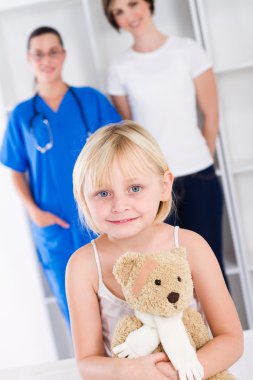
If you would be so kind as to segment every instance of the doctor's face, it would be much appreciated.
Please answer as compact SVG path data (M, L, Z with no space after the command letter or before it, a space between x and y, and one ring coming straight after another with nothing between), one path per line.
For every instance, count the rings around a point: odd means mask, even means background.
M61 79L62 69L66 54L57 36L51 33L47 33L39 36L33 37L30 42L30 45L27 57L28 57L28 61L31 65L38 84L43 83L52 83L56 81Z

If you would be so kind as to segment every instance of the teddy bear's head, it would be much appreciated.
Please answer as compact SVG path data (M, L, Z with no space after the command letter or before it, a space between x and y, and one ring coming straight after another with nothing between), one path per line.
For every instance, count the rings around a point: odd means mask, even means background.
M182 311L189 306L193 296L193 285L189 265L186 258L186 254L184 248L176 248L170 251L161 253L145 255L138 253L128 252L119 258L113 268L113 274L121 286L126 300L132 308L144 312L165 317L172 316Z

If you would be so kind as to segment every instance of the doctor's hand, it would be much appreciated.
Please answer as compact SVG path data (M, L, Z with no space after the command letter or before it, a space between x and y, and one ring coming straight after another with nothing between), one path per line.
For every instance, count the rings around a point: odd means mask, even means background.
M48 227L48 226L56 224L62 227L63 228L69 228L70 226L68 223L59 217L49 212L41 210L42 209L36 208L30 214L30 216L32 220L37 226L42 227Z

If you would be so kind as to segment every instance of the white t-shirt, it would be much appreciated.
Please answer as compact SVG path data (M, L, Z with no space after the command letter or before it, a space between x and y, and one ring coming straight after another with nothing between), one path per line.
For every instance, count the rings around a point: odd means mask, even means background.
M170 168L175 176L181 176L197 172L210 166L213 162L210 152L198 126L195 89L193 79L210 68L211 64L206 54L195 41L188 38L181 38L172 36L158 49L152 52L140 53L130 49L125 52L112 62L109 69L108 90L109 95L127 95L132 113L133 119L151 132L158 142L166 158Z

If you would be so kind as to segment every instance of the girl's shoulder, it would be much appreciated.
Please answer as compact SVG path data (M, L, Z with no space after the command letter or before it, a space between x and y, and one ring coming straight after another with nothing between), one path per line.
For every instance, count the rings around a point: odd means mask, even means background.
M191 230L180 228L178 230L178 235L179 245L185 248L186 248L186 250L190 252L193 251L198 251L203 249L209 247L208 244L204 238L199 234Z
M81 247L76 251L72 254L68 262L66 272L67 270L68 275L74 276L77 275L85 276L85 278L95 279L97 276L97 271L93 247L91 243L88 244Z
M215 257L214 253L209 245L205 239L199 234L193 231L185 229L180 228L178 233L179 237L179 246L186 249L187 258L192 270L197 266L201 266L203 263L207 264L213 261Z

